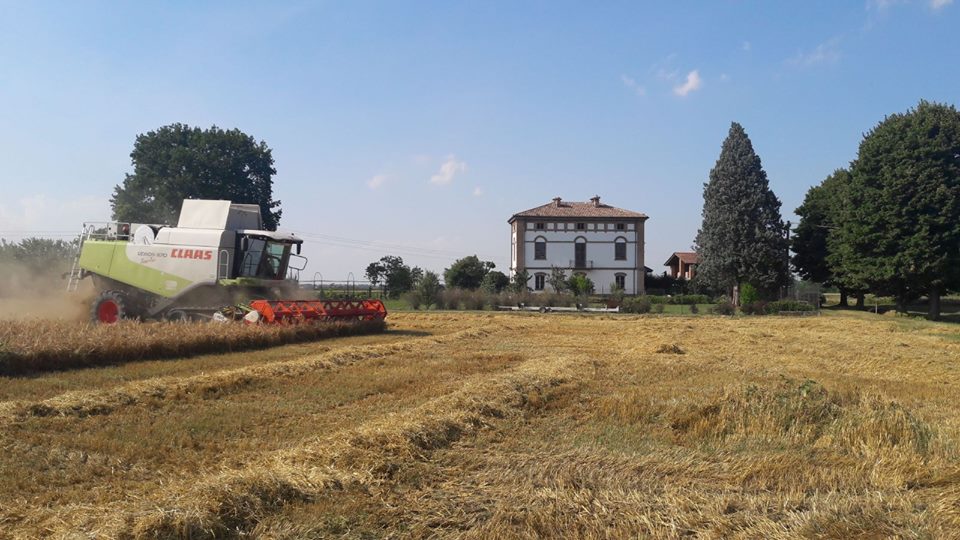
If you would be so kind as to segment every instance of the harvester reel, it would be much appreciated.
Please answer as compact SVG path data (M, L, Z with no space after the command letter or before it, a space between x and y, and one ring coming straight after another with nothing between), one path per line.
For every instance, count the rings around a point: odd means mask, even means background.
M108 290L100 293L96 300L94 301L91 312L91 321L109 324L115 323L122 319L134 319L139 317L135 310L134 304L128 295L122 291L114 290Z

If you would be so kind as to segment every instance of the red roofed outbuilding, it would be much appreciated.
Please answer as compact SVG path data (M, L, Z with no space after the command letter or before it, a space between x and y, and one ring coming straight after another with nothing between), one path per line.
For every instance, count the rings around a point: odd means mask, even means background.
M700 261L698 253L692 252L674 252L664 265L670 267L670 271L671 277L678 278L683 278L688 280L692 279L696 274L696 268Z

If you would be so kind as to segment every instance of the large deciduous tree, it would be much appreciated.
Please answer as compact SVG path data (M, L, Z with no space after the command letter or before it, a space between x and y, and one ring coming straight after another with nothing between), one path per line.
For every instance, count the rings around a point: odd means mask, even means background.
M694 244L700 258L696 279L712 288L729 291L734 302L738 301L739 284L747 282L762 290L771 292L786 282L788 275L787 227L780 216L780 201L770 189L766 174L747 134L739 124L734 122L722 146L721 152L704 188L703 222Z
M446 286L472 290L480 287L486 274L495 268L495 263L488 261L482 261L475 255L471 255L455 261L451 266L444 271L444 281Z
M499 293L505 289L509 285L510 281L508 276L501 272L496 270L490 270L484 277L481 283L481 290L488 293Z
M183 199L223 199L238 203L259 205L266 230L275 230L281 217L280 202L272 199L272 177L276 172L271 151L263 141L258 143L250 136L237 129L224 130L214 126L208 130L177 123L137 136L131 156L134 169L133 174L128 174L121 185L116 186L111 200L114 220L153 223L176 223Z
M940 296L946 290L960 288L960 115L954 106L921 101L916 108L886 118L865 135L852 168L850 187L837 235L837 245L844 250L843 271L857 275L875 289L896 294L898 311L903 311L908 298L926 293L929 299L929 317L936 320L940 314Z
M843 274L843 248L839 246L836 233L842 211L845 205L846 191L849 187L851 175L847 169L838 169L819 184L809 189L802 204L794 212L801 218L791 238L791 248L794 253L791 261L795 270L803 279L831 286L836 286L840 292L840 304L846 307L848 294L857 294L858 305L862 305L866 285L857 281L854 275Z
M384 256L378 261L370 263L366 268L365 275L370 282L375 286L379 283L383 283L386 294L391 298L395 298L406 292L411 290L424 274L422 269L418 267L412 268L404 263L402 257L396 256Z

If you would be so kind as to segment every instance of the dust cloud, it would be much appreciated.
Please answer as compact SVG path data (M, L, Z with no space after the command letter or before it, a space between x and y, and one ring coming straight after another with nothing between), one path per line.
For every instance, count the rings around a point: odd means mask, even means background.
M67 280L55 272L38 272L23 265L11 262L0 263L0 320L37 319L54 319L83 321L88 319L91 302L95 293L91 281L87 279L81 281L78 291L67 293Z

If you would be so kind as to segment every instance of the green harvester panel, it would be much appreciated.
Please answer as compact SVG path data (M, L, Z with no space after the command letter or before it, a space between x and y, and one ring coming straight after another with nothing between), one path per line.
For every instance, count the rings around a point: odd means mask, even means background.
M185 288L193 283L189 280L131 261L127 255L128 242L116 241L88 240L83 243L80 258L80 266L85 270L164 297L175 297Z

